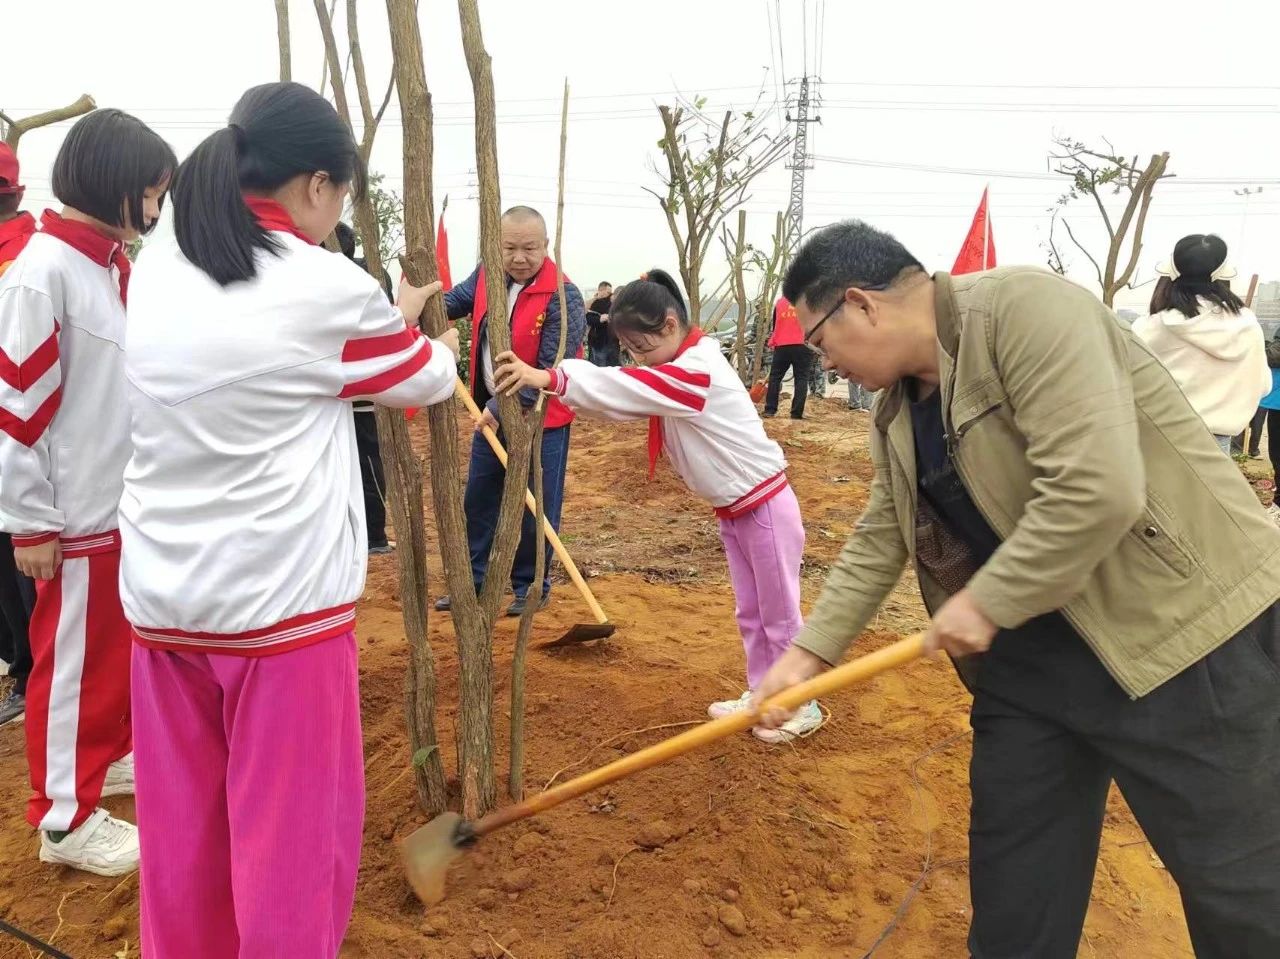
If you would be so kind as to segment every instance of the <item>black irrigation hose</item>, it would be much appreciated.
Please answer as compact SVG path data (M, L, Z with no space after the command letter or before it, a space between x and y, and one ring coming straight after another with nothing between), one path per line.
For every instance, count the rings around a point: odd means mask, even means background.
M50 945L18 928L0 919L0 930L8 933L26 944L55 959L72 959L74 958Z

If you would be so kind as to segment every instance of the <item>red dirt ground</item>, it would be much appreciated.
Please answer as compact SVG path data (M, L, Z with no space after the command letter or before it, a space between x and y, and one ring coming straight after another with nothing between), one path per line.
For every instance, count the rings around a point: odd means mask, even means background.
M915 959L966 956L967 697L947 663L922 662L826 701L833 720L819 735L793 747L767 748L745 735L647 772L485 840L452 872L449 898L427 913L413 898L401 875L395 843L424 821L415 804L401 704L401 687L407 656L399 614L394 557L376 558L359 615L369 809L356 912L341 955L346 959L513 957L521 959L678 959L707 956L782 959L857 959L876 943L930 860L934 866L876 956ZM744 665L714 519L665 468L653 484L644 483L644 426L575 426L564 535L620 631L608 641L557 653L532 652L529 658L527 783L536 790L679 730L652 727L701 721L707 701L739 693ZM0 916L52 941L77 959L137 958L137 879L102 880L38 864L34 837L22 818L26 776L20 725L0 730L0 782L7 783L0 827ZM1191 955L1173 882L1155 861L1120 798L1112 797L1081 959L1185 959ZM803 423L774 419L768 427L786 450L808 528L804 595L810 603L863 505L869 476L865 417L829 399ZM447 769L451 767L456 659L450 619L435 614L430 623L444 705L439 719ZM925 619L911 582L904 581L862 645L869 649L919 627ZM563 583L535 625L534 644L553 638L587 611ZM504 622L496 638L499 765L505 770L507 676L515 625ZM0 934L0 957L28 957L27 948ZM111 801L112 809L131 816L132 803Z

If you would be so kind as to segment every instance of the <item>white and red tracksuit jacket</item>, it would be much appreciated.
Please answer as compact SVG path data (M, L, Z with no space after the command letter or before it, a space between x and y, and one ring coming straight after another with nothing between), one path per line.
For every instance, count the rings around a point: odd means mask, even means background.
M124 376L125 307L122 300L130 269L119 244L81 223L64 220L57 214L46 210L41 227L0 280L0 517L15 546L32 546L60 537L65 558L118 549L117 514L124 469L130 455L129 411Z
M274 232L284 246L282 255L259 254L255 279L220 287L184 257L176 245L151 247L141 256L130 291L126 360L134 449L121 502L121 597L137 641L152 648L257 655L281 652L347 632L354 624L354 603L364 590L367 544L351 402L363 398L391 407L423 407L451 396L457 375L454 355L409 326L372 277L354 263L288 232ZM280 226L258 217L268 229L289 230L286 213Z
M732 519L747 514L787 487L786 461L779 445L768 437L758 413L739 377L722 355L717 341L694 329L671 362L651 367L600 368L584 360L566 359L552 373L551 389L570 407L589 416L619 421L650 418L650 473L663 450L691 490L711 503L719 517Z

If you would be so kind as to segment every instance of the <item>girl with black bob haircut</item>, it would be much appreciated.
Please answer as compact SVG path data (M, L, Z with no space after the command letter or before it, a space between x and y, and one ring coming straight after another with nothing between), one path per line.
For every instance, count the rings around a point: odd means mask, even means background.
M174 185L175 243L154 246L140 259L130 305L126 368L132 412L132 452L118 506L123 543L120 594L134 633L132 668L139 831L142 839L141 944L147 956L227 959L244 956L334 959L351 916L362 840L364 789L354 605L363 592L369 552L353 413L356 401L396 408L424 407L452 396L456 376L457 331L430 340L417 329L423 306L441 286L401 286L398 309L364 268L318 245L337 228L347 196L365 189L365 168L351 133L328 102L299 83L271 83L250 89L235 106L228 127L209 136L179 168Z
M362 198L367 186L367 170L352 133L325 98L298 83L270 83L249 89L233 109L228 125L202 142L181 166L173 184L177 243L187 259L221 285L252 279L256 275L255 252L281 253L282 245L252 212L244 196L269 196L287 186L307 200L294 214L299 228L318 244L334 229L323 230L324 222L334 209L340 214L345 197Z
M648 461L650 478L663 452L692 492L709 501L717 518L735 593L738 624L746 656L747 688L740 696L709 704L708 715L717 718L752 708L751 692L801 629L800 572L805 536L798 500L786 477L786 460L779 445L767 435L759 413L739 377L721 353L718 341L692 325L680 288L669 274L657 268L615 290L609 319L620 342L639 365L631 368L598 367L585 360L566 359L554 370L536 369L508 351L497 357L495 376L497 390L512 393L527 387L552 391L569 407L590 416L616 421L649 419ZM779 729L754 728L755 737L770 743L782 743L813 734L825 721L817 702L802 705Z
M153 231L163 207L165 193L178 165L176 156L169 144L137 118L118 109L100 109L92 112L73 126L57 156L52 173L52 192L61 203L95 221L100 232L127 243ZM148 210L148 200L154 200L154 209Z
M1132 329L1169 371L1224 453L1230 453L1231 438L1242 432L1254 416L1261 398L1270 391L1271 379L1266 360L1264 338L1258 320L1231 289L1230 282L1237 272L1228 262L1228 245L1217 235L1193 234L1179 239L1170 258L1156 268L1161 277L1152 296L1149 315L1135 321Z
M101 109L82 117L67 133L53 166L52 188L63 209L44 211L36 231L0 280L0 350L14 370L0 386L0 517L12 540L15 566L39 583L28 635L33 662L26 693L26 739L33 794L26 810L29 824L40 831L39 859L102 875L122 875L138 868L139 842L137 828L99 808L100 797L134 792L134 767L131 751L129 662L132 648L130 625L122 608L118 574L121 555L117 515L130 448L130 424L123 354L132 267L124 248L155 227L177 161L168 144L136 118L115 109Z

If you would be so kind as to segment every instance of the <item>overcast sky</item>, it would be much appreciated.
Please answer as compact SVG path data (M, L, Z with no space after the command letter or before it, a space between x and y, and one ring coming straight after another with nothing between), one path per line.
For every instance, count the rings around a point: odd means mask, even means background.
M566 272L583 287L626 279L655 264L674 268L672 241L649 187L661 126L654 105L681 94L707 96L707 111L750 107L763 88L767 107L794 94L800 74L822 75L821 125L812 125L804 228L858 215L897 234L932 269L950 269L984 185L989 184L999 262L1044 264L1049 206L1063 185L1046 175L1046 156L1056 133L1096 143L1106 136L1126 155L1170 151L1173 179L1158 188L1139 273L1146 280L1180 235L1214 231L1227 240L1242 274L1280 280L1280 80L1275 67L1280 4L1232 0L1213 3L1114 1L1096 10L1011 0L880 3L827 0L808 0L646 0L642 3L480 0L498 98L503 204L528 203L554 214L560 90L567 73L572 94L563 249ZM70 102L82 93L135 113L169 139L180 156L219 126L244 88L278 77L272 0L132 0L128 2L5 0L5 49L0 58L0 107L17 116ZM446 192L454 276L471 267L477 243L471 91L461 47L456 4L450 0L420 0L428 79L436 103L436 203ZM50 204L49 168L67 125L27 134L20 149L30 209ZM291 0L294 78L317 87L323 58L312 0ZM390 67L383 0L359 0L360 31L374 95L381 95ZM748 206L751 239L764 245L788 194L790 171L780 167L761 179ZM394 100L377 140L372 166L400 187L400 118ZM1097 214L1081 203L1068 209L1071 221L1097 246ZM1093 271L1082 255L1069 254L1070 274L1089 283ZM1143 303L1150 286L1119 301ZM1246 200L1234 192L1249 187L1264 191Z

